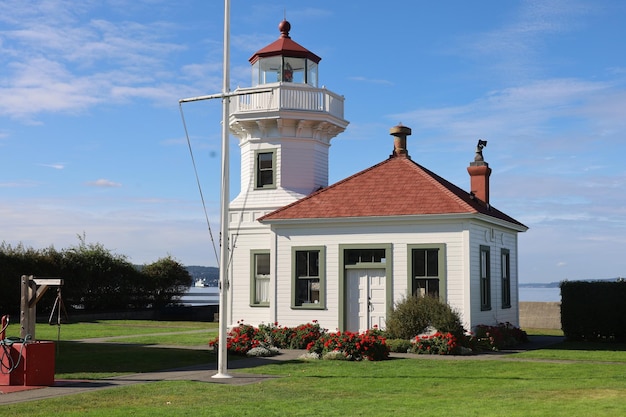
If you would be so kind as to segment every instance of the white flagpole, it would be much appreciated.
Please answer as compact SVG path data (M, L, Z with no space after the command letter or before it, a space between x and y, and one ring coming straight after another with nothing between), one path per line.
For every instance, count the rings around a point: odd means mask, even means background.
M229 106L230 77L229 73L230 59L230 0L224 0L224 47L223 56L222 121L222 159L221 163L222 169L221 202L221 238L220 265L219 269L220 281L219 326L218 361L217 373L212 378L232 378L228 373L227 358L227 351L228 291L229 287L228 272L229 250L228 225L229 199Z

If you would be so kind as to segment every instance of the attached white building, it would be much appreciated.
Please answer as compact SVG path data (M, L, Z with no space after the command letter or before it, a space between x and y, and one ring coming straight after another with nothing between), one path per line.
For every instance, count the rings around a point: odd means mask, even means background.
M253 87L236 90L242 94L233 98L229 123L231 130L241 141L241 192L230 204L229 227L230 264L229 325L242 321L253 325L276 322L287 327L317 320L323 328L356 331L384 325L387 312L401 298L412 293L437 295L460 312L466 327L508 321L518 326L518 233L526 231L527 227L489 205L489 178L491 170L482 155L483 142L479 142L474 160L467 169L470 175L471 192L464 191L413 161L407 152L406 139L410 132L409 127L397 126L391 129L394 140L392 155L380 163L332 185L328 186L328 153L331 139L346 129L348 123L343 117L343 97L317 85L319 57L290 39L288 21L279 24L281 38L254 54L250 60L253 71Z

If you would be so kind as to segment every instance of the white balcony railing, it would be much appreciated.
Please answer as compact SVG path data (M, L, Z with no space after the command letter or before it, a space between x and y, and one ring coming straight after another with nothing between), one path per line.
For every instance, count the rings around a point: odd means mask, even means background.
M291 110L321 112L325 112L342 119L344 115L344 98L324 88L301 87L283 83L274 85L265 85L259 88L241 89L237 91L240 93L234 96L231 103L234 103L233 113L245 113L265 111ZM260 90L264 92L257 92Z

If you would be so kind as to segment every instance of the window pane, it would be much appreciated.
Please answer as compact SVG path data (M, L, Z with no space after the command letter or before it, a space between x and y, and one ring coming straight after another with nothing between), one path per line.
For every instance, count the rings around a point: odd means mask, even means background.
M258 165L260 169L270 169L272 168L272 164L273 158L272 153L259 153L258 156Z
M273 152L268 152L266 153L261 153L257 154L257 187L262 187L266 185L273 185L274 181L273 160Z
M296 254L296 276L299 277L303 277L308 276L308 270L307 272L308 267L307 262L308 259L306 251L297 251Z
M284 60L283 81L285 82L304 83L305 69L305 58L291 58L285 57Z
M259 181L259 186L267 185L271 185L273 182L273 173L270 171L262 171L260 172Z
M256 271L256 275L269 275L270 273L270 255L268 254L256 254L255 257Z
M386 253L385 249L349 249L344 252L344 260L346 265L355 265L359 263L380 263L384 261Z
M308 276L319 276L319 252L313 251L309 252L308 253L309 257L308 262Z
M414 276L422 277L426 276L426 249L415 249L413 258L414 266L413 264L414 270Z
M434 249L430 249L426 251L427 255L427 276L431 277L435 277L439 275L438 268L438 250Z
M480 283L481 305L481 310L491 310L491 303L490 260L490 253L488 247L481 247L480 252Z
M485 251L481 251L481 264L480 268L481 272L481 278L486 278L487 276L487 252Z
M358 251L354 250L347 250L344 252L345 258L345 264L348 265L356 265L359 261L359 255Z
M509 276L509 257L508 253L503 253L501 263L502 261L502 277L506 280Z
M269 279L264 278L262 279L256 278L255 295L255 303L269 303Z
M416 289L414 293L419 296L426 296L426 295L434 297L439 297L439 279L416 279Z
M270 57L266 58L259 58L260 74L260 83L263 84L270 83L274 83L280 81L280 77L281 57Z
M296 305L309 304L315 304L320 302L320 280L316 278L317 279L298 279L296 283Z
M314 62L310 60L307 60L307 81L306 79L307 84L317 87L318 85L318 65Z

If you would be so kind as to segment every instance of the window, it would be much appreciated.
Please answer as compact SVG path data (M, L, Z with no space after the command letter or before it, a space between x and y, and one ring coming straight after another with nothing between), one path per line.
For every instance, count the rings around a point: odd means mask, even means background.
M318 65L314 62L310 60L307 60L307 76L306 83L312 86L317 87L318 85Z
M293 306L297 307L318 308L325 308L325 297L324 258L324 253L323 248L299 248L294 250L294 261Z
M385 249L353 249L345 251L345 265L356 265L362 263L385 263Z
M502 283L501 281L502 289L502 308L511 308L511 290L510 267L510 251L507 249L501 249L501 259Z
M263 251L253 251L251 254L252 261L251 292L251 305L262 306L269 306L270 258L270 253Z
M253 64L252 77L253 75L252 86L256 86L260 84L266 84L280 82L280 69L282 64L282 60L280 56L260 58Z
M444 272L445 266L444 249L444 245L438 244L434 245L409 245L411 265L410 272L411 270L409 287L414 295L424 296L427 295L440 298L445 300L445 276Z
M271 151L269 152L258 152L256 155L256 159L255 163L256 167L256 188L275 188L275 153Z
M306 60L303 58L298 58L284 57L283 60L284 61L283 68L283 76L281 81L286 82L291 82L303 84L305 83L306 67Z
M480 292L481 310L491 310L491 288L490 265L490 248L486 246L480 246Z

